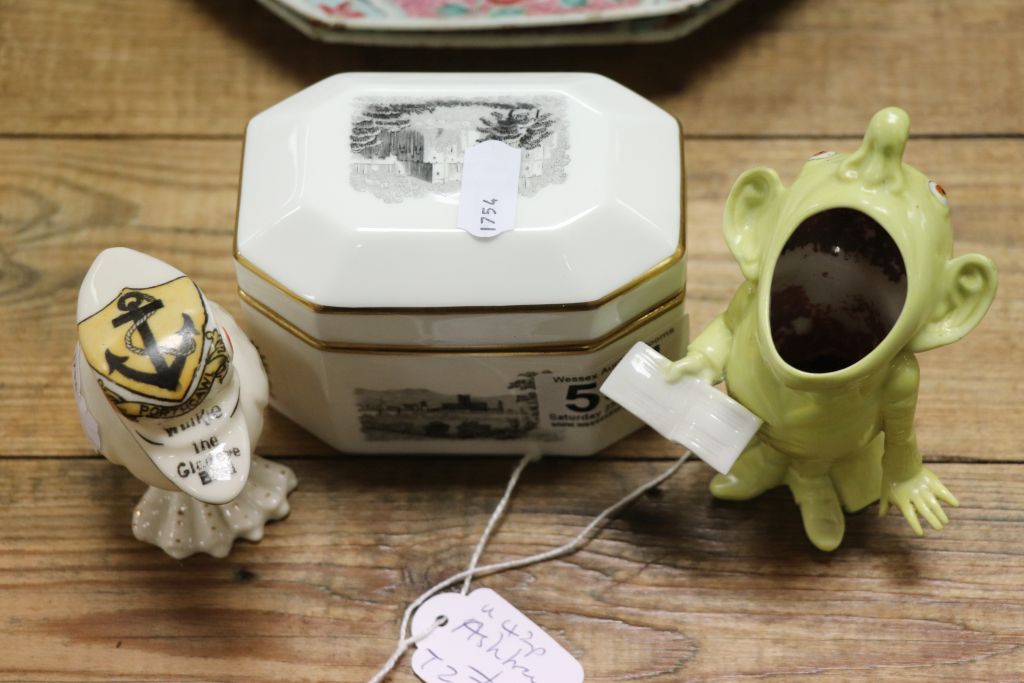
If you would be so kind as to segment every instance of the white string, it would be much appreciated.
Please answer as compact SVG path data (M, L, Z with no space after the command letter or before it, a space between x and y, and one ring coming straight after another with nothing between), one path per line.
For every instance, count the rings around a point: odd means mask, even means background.
M468 594L474 571L477 567L483 551L496 527L502 517L520 477L526 466L541 459L542 453L534 446L522 458L512 473L503 496L494 510L471 558L461 592L462 596Z
M440 626L446 621L439 617L426 629L422 632L400 640L398 645L392 654L381 669L370 679L369 683L380 683L389 674L393 671L399 659L406 651L410 647L430 635Z
M461 590L462 595L468 594L470 584L483 551L504 513L522 473L529 464L540 459L543 455L536 447L532 447L522 457L513 471L503 496L495 508L473 553L467 570L459 575L465 574L465 582ZM385 664L368 683L379 683L397 664L398 660L408 648L432 634L445 620L440 616L423 632L405 637L413 613L424 601L434 594L429 595L425 594L419 598L406 609L400 628L399 643ZM450 586L457 581L452 581Z
M541 457L538 453L532 451L524 455L514 471L504 496L496 508L475 551L469 568L440 582L423 593L406 608L402 618L398 645L383 667L367 683L381 683L388 674L393 671L398 661L408 648L432 634L444 621L441 617L421 633L406 636L412 616L423 603L438 593L464 580L464 595L472 578L490 575L566 556L578 550L591 540L592 534L610 518L648 491L655 488L674 475L692 454L688 451L658 476L637 488L614 504L605 509L568 543L551 550L531 556L478 567L476 565L487 539L494 529L511 496L512 491L525 466Z

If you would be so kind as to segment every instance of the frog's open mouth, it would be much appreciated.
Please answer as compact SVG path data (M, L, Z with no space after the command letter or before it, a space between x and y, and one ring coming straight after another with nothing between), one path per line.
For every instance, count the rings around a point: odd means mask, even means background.
M834 208L812 215L801 223L786 242L776 263L771 284L769 317L772 341L781 358L795 369L809 373L830 373L849 367L865 357L879 345L896 323L906 299L907 282L905 263L894 240L880 224L862 212L847 208Z

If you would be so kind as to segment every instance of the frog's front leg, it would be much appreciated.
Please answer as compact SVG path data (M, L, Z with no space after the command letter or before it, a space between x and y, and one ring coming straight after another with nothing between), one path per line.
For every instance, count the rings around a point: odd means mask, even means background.
M737 290L725 311L714 319L689 345L685 357L669 365L666 369L666 379L670 382L675 382L686 376L699 377L712 384L716 384L723 381L734 342L734 331L740 320L750 307L755 295L753 283L746 282Z
M919 366L911 353L900 355L894 362L885 389L882 427L885 437L880 515L885 515L892 503L899 508L917 535L924 534L917 514L924 517L934 529L941 529L949 520L939 501L957 507L958 501L933 472L924 466L918 448L913 424L919 383Z

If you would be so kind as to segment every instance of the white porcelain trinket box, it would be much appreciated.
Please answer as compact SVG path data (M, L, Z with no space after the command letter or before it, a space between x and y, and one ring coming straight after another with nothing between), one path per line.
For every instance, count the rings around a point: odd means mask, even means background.
M341 74L316 84L256 116L247 128L236 238L236 269L246 326L267 364L273 406L342 451L382 453L519 453L534 443L550 454L594 453L641 426L638 420L596 390L634 341L645 341L671 357L680 354L688 342L683 300L685 273L681 127L674 117L610 79L591 74L361 74ZM458 227L459 204L476 178L463 176L466 151L495 140L515 149L520 162L513 229L492 238L477 237Z
M91 444L110 461L123 466L150 487L135 508L131 529L138 539L158 546L177 560L198 552L224 558L238 537L260 541L266 521L284 518L289 512L288 494L297 486L291 469L260 458L251 452L263 427L263 414L268 398L267 380L257 351L228 312L207 298L192 280L170 265L134 250L115 248L102 251L90 268L80 288L77 317L78 335L72 374L80 419Z

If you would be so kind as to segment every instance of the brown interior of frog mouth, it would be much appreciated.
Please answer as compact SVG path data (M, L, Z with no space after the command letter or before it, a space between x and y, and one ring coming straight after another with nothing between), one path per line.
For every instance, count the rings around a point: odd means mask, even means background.
M894 240L881 225L862 212L846 208L835 208L815 214L801 223L783 247L773 272L769 313L772 341L783 360L796 369L810 373L830 373L851 366L866 356L878 346L896 323L905 302L907 285L905 263Z

